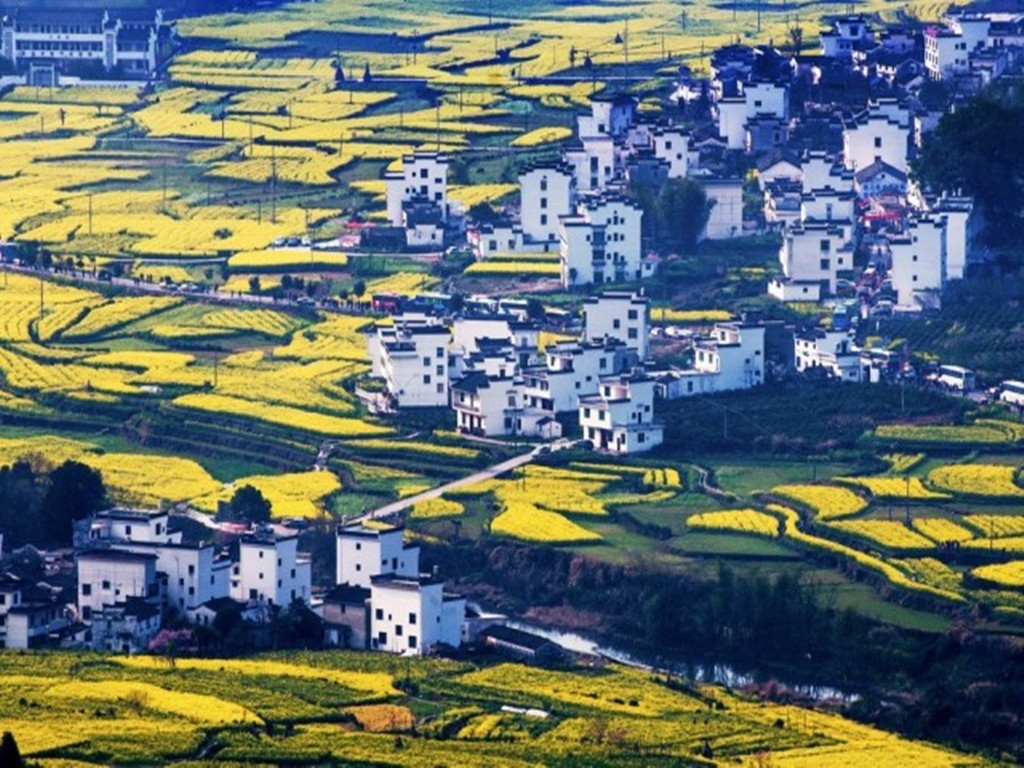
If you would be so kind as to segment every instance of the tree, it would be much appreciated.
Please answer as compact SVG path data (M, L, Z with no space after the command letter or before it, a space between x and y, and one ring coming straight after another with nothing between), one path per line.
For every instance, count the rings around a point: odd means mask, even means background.
M355 296L357 300L361 300L366 291L366 285L364 281L359 280L354 283L352 292Z
M693 251L709 219L712 205L708 200L703 188L699 183L690 179L668 179L663 186L657 198L656 207L658 215L658 230L664 238L673 242L682 249Z
M254 275L249 278L248 284L249 284L250 293L255 295L260 294L261 290L261 282L259 276Z
M476 222L482 224L492 223L500 218L496 209L484 200L470 207L468 212L471 219Z
M106 490L100 472L84 464L69 459L49 474L49 486L41 502L40 515L43 525L40 536L43 543L60 546L72 543L73 522L90 516L102 510L107 504Z
M254 524L269 522L271 515L272 505L257 488L251 485L244 485L236 490L229 503L232 519L247 521Z
M20 754L20 751L12 733L6 730L0 739L0 768L23 768L24 762Z
M449 306L450 311L454 314L459 314L465 309L465 295L458 292L456 292L451 295Z
M1022 233L1021 210L1024 203L1024 107L993 92L989 92L942 117L936 129L925 140L918 158L913 165L913 174L925 187L937 192L971 195L985 211L989 238L994 243L1009 241Z
M795 24L789 28L788 33L791 41L793 53L799 56L802 50L803 42L803 36L804 32L802 26Z
M369 63L367 62L364 69L364 73L362 79L364 83L368 83L372 82L372 77L370 69Z

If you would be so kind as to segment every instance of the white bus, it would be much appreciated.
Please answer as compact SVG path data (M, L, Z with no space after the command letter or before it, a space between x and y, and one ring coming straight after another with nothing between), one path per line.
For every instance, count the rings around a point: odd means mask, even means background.
M1000 389L999 400L1006 403L1019 407L1024 407L1024 382L1012 380L1008 380L1001 383Z
M972 391L975 387L975 376L972 370L958 366L948 365L940 366L938 376L936 380L939 385L949 390L956 390L965 393Z

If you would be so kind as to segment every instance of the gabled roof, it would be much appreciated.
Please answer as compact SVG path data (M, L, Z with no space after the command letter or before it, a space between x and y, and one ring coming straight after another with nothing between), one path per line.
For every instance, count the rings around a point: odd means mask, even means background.
M884 173L894 177L903 182L907 181L907 175L895 167L880 160L876 161L856 172L855 177L861 183L868 181Z

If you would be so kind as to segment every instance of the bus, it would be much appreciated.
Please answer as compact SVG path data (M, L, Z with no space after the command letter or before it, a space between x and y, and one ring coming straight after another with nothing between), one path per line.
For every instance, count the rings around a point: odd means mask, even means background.
M1008 380L1001 383L1000 389L999 400L1006 403L1013 405L1019 408L1024 407L1024 382L1012 380Z
M936 381L939 385L948 390L955 390L966 394L975 388L975 375L972 370L958 366L948 365L944 365L939 367L938 375Z

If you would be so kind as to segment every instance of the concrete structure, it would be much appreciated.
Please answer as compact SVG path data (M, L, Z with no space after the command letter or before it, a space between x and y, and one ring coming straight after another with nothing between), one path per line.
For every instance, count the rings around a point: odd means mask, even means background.
M801 284L818 283L824 293L831 294L835 292L838 270L852 268L852 249L849 245L843 228L830 221L804 223L793 226L784 235L779 257L781 266L787 282ZM787 300L769 290L769 292L782 300Z
M360 523L339 525L336 530L336 584L369 589L372 577L384 574L392 574L404 577L415 577L419 575L419 547L405 544L404 539L405 528L401 527L382 529L369 528Z
M342 584L334 587L323 596L319 612L325 626L325 643L333 646L365 650L369 647L370 603L370 588Z
M298 553L298 535L278 536L272 533L258 533L243 537L239 542L239 560L232 568L231 574L230 595L237 601L245 603L255 603L267 609L276 607L288 608L295 599L308 603L311 595L311 564L308 556Z
M961 15L947 17L948 25L944 27L932 26L925 30L925 67L930 77L937 80L966 72L969 68L971 55L983 49L987 42L991 22L986 16L965 13Z
M909 168L909 154L912 135L910 112L891 99L880 99L844 125L843 135L845 168L856 171L880 161L906 174Z
M580 399L579 412L580 424L584 438L592 442L595 450L604 451L616 454L631 454L650 450L664 442L664 426L654 419L655 380L644 376L643 375L611 377L602 379L598 395Z
M640 360L646 360L649 355L650 321L650 302L647 297L633 293L617 291L603 293L586 299L583 306L584 318L584 342L603 343L613 339L624 342L627 348L636 350Z
M142 598L158 606L162 599L156 566L157 557L152 554L142 554L111 549L98 549L79 553L76 557L78 588L77 606L80 619L85 622L90 622L93 615L107 606L111 606L133 597Z
M861 358L860 351L854 348L846 331L827 331L819 328L806 333L798 334L794 337L794 355L795 367L798 372L809 372L813 370L821 370L831 377L858 383L861 379Z
M561 218L559 227L562 280L563 287L618 281L637 280L644 276L641 247L641 222L643 213L638 204L624 197L608 195L583 200L579 203L576 215Z
M47 7L16 5L3 7L0 11L0 54L18 69L42 66L50 71L49 78L62 71L73 73L95 67L101 72L116 74L120 72L133 77L146 77L165 61L171 52L175 29L173 24L165 23L162 10L146 7L105 9L101 6L86 8L70 3L66 6ZM29 83L37 85L57 85L55 81Z
M964 197L943 197L931 209L932 215L946 219L946 280L963 280L981 230L980 217L976 215L973 199Z
M848 60L852 59L854 52L858 50L862 50L873 42L873 35L869 22L864 16L854 15L833 19L829 30L820 33L819 38L822 55L827 57Z
M139 598L130 598L125 601L106 606L93 616L91 630L92 636L90 645L93 649L115 653L134 654L145 652L150 643L160 630L161 622L161 612L157 607Z
M446 220L451 213L447 197L447 175L449 164L447 156L436 152L418 151L412 154L404 156L402 170L386 172L385 177L387 204L387 217L392 226L407 227L406 206L411 203L429 204L435 207L442 221Z
M563 163L532 166L520 174L521 210L520 221L524 245L531 244L543 244L543 250L555 250L558 246L559 218L573 214L576 197L576 180L571 166Z
M738 84L739 93L735 96L721 98L716 105L719 135L725 140L729 149L738 150L745 150L747 122L756 117L773 117L786 122L789 118L788 86L771 82L741 81Z
M580 398L597 394L600 377L619 373L639 361L637 354L629 351L624 343L619 341L602 342L565 342L550 346L545 350L544 364L524 369L522 395L525 408L538 410L551 414L576 412Z
M743 181L738 178L712 178L704 177L698 179L711 205L710 214L701 238L714 240L738 237L743 234Z
M689 134L681 128L672 126L657 126L650 133L654 157L668 165L668 178L683 178L689 175L699 161L699 153L692 147Z
M761 325L741 323L717 323L710 336L696 340L694 344L694 366L690 369L673 369L657 376L657 394L664 399L673 399L752 388L765 382L765 327Z
M388 574L373 577L370 589L370 649L410 655L425 655L438 645L457 647L461 644L461 631L466 609L465 598L445 594L442 582L425 578L411 578Z
M450 329L438 323L396 316L390 326L379 325L367 340L374 374L383 377L391 406L399 408L422 407L446 407L449 400L449 360L448 347L451 337Z
M924 216L910 223L905 234L889 240L892 263L891 274L892 286L897 295L897 306L908 309L938 308L938 294L945 284L947 271L947 219L934 216Z

